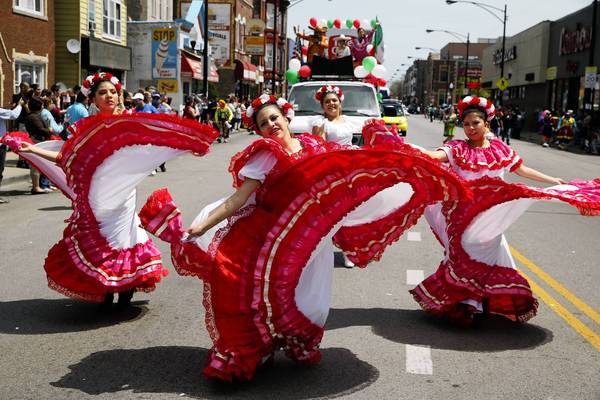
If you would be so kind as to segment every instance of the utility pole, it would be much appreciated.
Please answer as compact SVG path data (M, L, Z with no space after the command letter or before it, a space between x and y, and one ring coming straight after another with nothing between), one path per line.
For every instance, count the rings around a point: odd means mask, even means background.
M204 27L203 38L203 92L204 96L208 99L208 40L209 31L208 26L208 0L204 0L204 6L203 23Z
M273 59L272 72L272 94L276 96L276 72L278 45L278 32L277 28L278 22L278 4L279 0L274 0L274 27L273 50L273 54L272 61Z
M470 41L469 37L470 33L467 33L466 50L466 57L464 75L464 87L463 94L467 95L468 94L467 83L468 76L469 58L469 53Z

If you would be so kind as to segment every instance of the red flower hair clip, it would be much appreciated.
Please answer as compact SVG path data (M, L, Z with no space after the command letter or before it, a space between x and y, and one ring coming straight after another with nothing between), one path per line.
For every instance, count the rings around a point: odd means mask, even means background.
M121 92L122 88L122 84L120 83L119 79L110 73L106 72L100 72L88 76L82 83L81 92L88 97L91 92L93 87L104 81L108 81L112 83L116 88L117 92Z
M244 123L251 128L255 128L254 118L253 117L256 112L261 108L267 104L277 105L280 109L285 117L291 120L294 116L293 105L283 98L279 98L279 99L272 95L262 94L261 96L253 100L251 104L247 109L243 116Z
M340 87L333 85L325 85L315 92L315 100L320 103L327 93L334 93L339 98L340 102L344 100L344 95L342 90Z
M474 96L465 96L457 105L459 112L459 118L462 119L464 110L468 108L476 108L484 112L487 116L487 121L491 121L496 115L496 111L494 106L491 100L482 97Z

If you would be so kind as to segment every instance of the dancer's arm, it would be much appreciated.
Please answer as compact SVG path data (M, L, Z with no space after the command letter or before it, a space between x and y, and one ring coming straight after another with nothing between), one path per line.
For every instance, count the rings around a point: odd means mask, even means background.
M20 147L19 152L35 154L49 161L56 162L59 152L53 151L48 150L37 147L33 144L27 143L28 142L23 142Z
M519 168L514 171L517 175L537 181L557 185L567 183L563 179L556 177L552 177L545 174L532 168L525 166L523 163Z
M431 151L422 149L421 151L430 157L434 159L438 160L442 162L446 162L448 161L448 157L445 151L441 150L439 150Z
M327 136L325 128L325 124L324 123L322 124L313 126L312 133L312 134L320 137L325 140L327 140Z
M207 219L195 226L190 227L187 231L190 237L197 237L202 236L205 232L225 219L230 217L246 203L251 194L257 190L260 186L261 182L257 180L246 178L238 190L213 211Z

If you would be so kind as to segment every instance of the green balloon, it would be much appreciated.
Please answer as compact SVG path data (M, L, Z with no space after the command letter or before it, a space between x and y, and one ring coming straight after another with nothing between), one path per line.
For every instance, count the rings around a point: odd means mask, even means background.
M383 94L381 93L377 93L377 98L380 103L383 99Z
M347 19L346 22L347 29L348 28L352 28L353 26L353 21L351 19Z
M330 20L327 21L327 24L328 28L332 29L331 28L333 27L334 23L334 21L330 19Z
M363 58L362 64L364 68L367 72L371 72L374 69L377 64L377 62L375 58L371 56L370 56Z
M375 19L374 19L370 21L370 24L372 28L375 28L377 24L377 20Z
M291 69L288 69L286 72L286 80L289 82L287 83L293 84L298 82L298 72Z

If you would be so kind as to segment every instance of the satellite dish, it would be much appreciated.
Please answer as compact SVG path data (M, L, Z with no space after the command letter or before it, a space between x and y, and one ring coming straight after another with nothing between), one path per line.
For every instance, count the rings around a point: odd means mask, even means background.
M66 47L69 52L73 54L76 54L80 52L80 42L76 39L69 39L66 43Z

